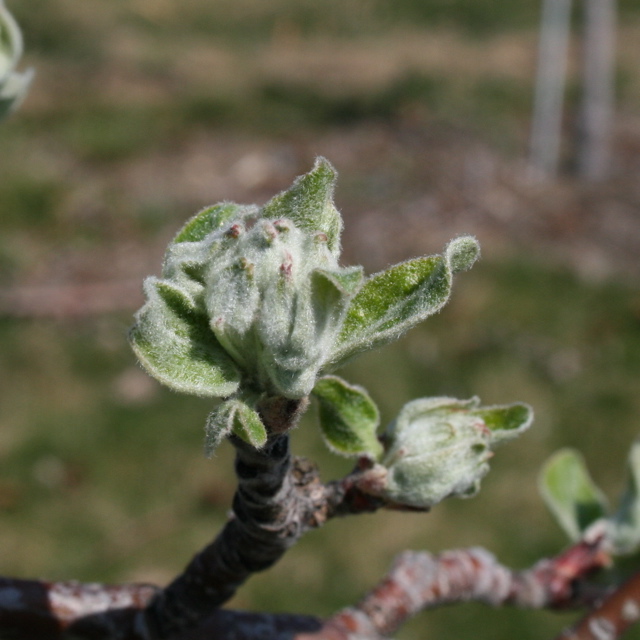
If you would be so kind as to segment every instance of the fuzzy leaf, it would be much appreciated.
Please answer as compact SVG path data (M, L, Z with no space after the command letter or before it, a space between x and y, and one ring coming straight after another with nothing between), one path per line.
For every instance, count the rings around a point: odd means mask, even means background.
M480 256L480 246L476 239L470 236L461 236L451 241L447 246L445 252L446 259L448 260L451 270L455 274L470 269Z
M203 396L224 397L232 394L238 387L240 376L233 362L219 344L209 327L207 317L193 309L189 296L170 283L149 277L145 282L147 302L136 315L136 323L129 334L132 348L147 371L161 382L175 390Z
M266 218L274 219L287 218L293 221L296 226L308 232L321 232L326 234L328 246L332 253L337 256L340 250L340 236L342 229L342 218L333 203L333 195L337 174L334 168L325 158L318 157L312 170L308 173L298 177L290 188L271 199L262 209L262 215Z
M14 72L0 87L0 120L1 120L17 109L25 98L32 81L34 75L33 70L28 70L22 73Z
M204 240L210 233L219 229L232 220L245 218L251 215L257 215L259 209L254 206L239 205L234 203L226 202L207 207L200 211L187 222L178 233L172 243L197 242Z
M612 519L614 546L618 554L633 554L640 546L640 441L636 441L632 446L628 460L628 481L618 511Z
M265 445L267 438L267 432L257 412L244 400L236 397L225 401L209 415L205 429L205 454L209 458L225 437L232 433L258 449Z
M530 406L522 403L515 403L515 404L482 408L471 412L481 418L488 429L492 431L491 440L492 445L507 441L516 437L529 428L533 420L533 412Z
M350 306L331 361L335 364L340 364L360 352L384 345L397 339L405 332L440 309L449 298L451 287L451 273L441 255L419 258L396 265L369 278L354 298Z
M212 270L207 287L207 295L205 302L210 321L211 329L215 334L219 342L238 364L245 365L247 357L246 349L242 351L241 346L247 342L244 338L249 330L256 315L260 300L260 291L248 269L244 269L235 264L224 265L224 263ZM253 348L252 343L249 348Z
M213 411L209 415L205 427L205 454L207 458L210 458L221 443L232 431L233 427L233 419L235 412L235 399L231 399L223 402Z
M384 495L398 503L426 509L451 496L470 497L479 490L481 480L488 471L493 447L500 440L495 434L517 436L532 422L530 412L521 410L525 405L481 407L479 398L460 400L449 397L436 397L415 400L405 405L386 431L384 438L386 449L382 464L388 470Z
M22 35L18 25L1 0L0 1L0 121L17 108L24 98L33 78L33 69L20 73L15 71L15 67L21 57L23 48Z
M253 446L258 449L262 448L267 440L267 431L258 413L250 406L246 403L238 400L236 402L236 409L234 417L233 432L234 434Z
M4 81L14 68L22 54L23 48L22 34L18 25L12 15L5 6L3 0L0 0L0 83Z
M321 352L318 356L323 362L328 359L349 304L353 297L361 286L364 276L362 267L353 267L349 268L329 270L325 269L316 269L311 275L310 300L313 321L309 323L314 326L313 343L308 346L309 351L316 348Z
M345 268L329 270L330 269L319 269L315 270L315 274L320 275L332 284L335 289L343 295L351 297L355 295L361 287L364 277L364 269L360 266L354 266Z
M540 492L548 507L565 533L574 541L579 540L583 532L595 521L606 516L606 500L600 489L596 486L589 474L582 455L573 449L563 449L552 455L542 469L539 482Z
M318 380L312 392L319 400L320 425L326 442L331 449L338 453L346 455L365 455L376 460L382 454L382 447L376 435L376 430L379 424L379 413L376 405L363 388L350 385L339 377L327 376Z

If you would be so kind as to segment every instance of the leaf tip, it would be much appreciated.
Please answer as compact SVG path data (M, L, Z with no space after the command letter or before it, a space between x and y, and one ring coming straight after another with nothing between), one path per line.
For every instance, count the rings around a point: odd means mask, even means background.
M456 238L447 245L445 252L446 258L453 273L458 273L470 269L480 256L480 247L479 243L475 237L466 235Z

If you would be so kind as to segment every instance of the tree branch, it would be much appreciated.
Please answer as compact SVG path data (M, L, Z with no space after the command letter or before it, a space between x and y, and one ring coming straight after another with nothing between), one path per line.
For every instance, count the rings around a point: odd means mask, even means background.
M614 640L619 637L633 624L640 621L640 572L637 572L621 586L605 598L571 629L565 631L556 638L557 640Z
M236 590L252 573L266 569L275 563L300 536L304 526L303 516L308 498L312 498L297 488L304 486L305 478L298 486L290 472L291 460L288 435L278 435L271 438L262 450L257 450L237 438L232 439L237 452L235 468L239 484L233 503L233 517L229 520L213 543L196 555L180 576L157 596L149 606L148 614L154 637L165 638L194 625L233 596Z
M347 608L327 620L318 632L304 635L296 640L351 640L389 636L411 617L423 610L459 602L476 601L494 606L511 605L535 609L548 608L555 609L591 605L594 595L594 591L576 590L576 583L609 562L603 550L603 538L589 541L581 541L555 558L541 561L529 570L515 572L498 563L494 556L482 548L450 551L436 556L423 552L405 552L398 557L388 575L355 607Z
M388 575L355 607L345 609L324 622L311 616L258 614L214 609L194 629L178 631L170 637L176 640L289 640L295 636L297 640L352 640L365 637L372 640L390 635L410 617L423 610L448 604L473 600L496 606L507 605L534 608L561 608L591 606L602 591L577 588L591 572L603 567L609 561L603 550L603 542L600 538L577 543L555 558L541 561L529 570L515 572L499 564L490 553L482 549L454 550L435 556L427 553L406 552L398 557ZM55 583L6 579L0 582L0 635L20 640L32 640L37 637L55 640L78 638L85 640L148 640L154 637L146 622L145 606L160 590L147 585L126 585L115 587L95 584ZM575 640L598 638L594 635L575 636ZM628 604L625 616L631 611Z
M251 635L245 614L216 611L252 573L271 567L306 531L317 528L333 517L399 507L373 495L379 479L371 466L362 461L350 476L322 485L316 467L306 460L290 457L288 432L297 420L304 402L273 398L262 406L262 416L271 435L261 451L232 436L237 455L235 467L239 485L233 501L233 515L213 542L194 557L180 576L164 589L141 585L110 586L6 580L0 586L0 633L19 638L33 638L36 630L46 629L46 639L61 637L88 640L114 640L205 639L200 633L214 624L217 638L237 637L235 625L242 623L248 638L259 634L266 639L282 624L292 633L304 632L334 639L351 637L356 629L368 637L386 636L421 609L472 599L494 604L513 604L538 608L583 604L585 599L573 590L574 583L607 560L602 548L602 535L596 533L552 560L544 560L527 572L514 573L498 564L488 552L480 550L461 550L434 556L424 553L402 554L387 578L356 607L342 611L322 625L314 618L272 617L268 633L263 620ZM302 628L292 629L303 619Z

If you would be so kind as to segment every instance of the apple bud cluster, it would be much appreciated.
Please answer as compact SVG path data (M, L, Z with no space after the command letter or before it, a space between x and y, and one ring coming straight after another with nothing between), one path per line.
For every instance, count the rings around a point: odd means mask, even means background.
M226 399L210 416L207 429L211 449L226 435L233 432L260 447L268 436L258 416L261 400L273 396L298 401L312 393L317 383L359 353L385 345L437 311L448 301L454 274L470 267L480 254L476 239L466 236L454 239L441 255L418 257L366 278L361 266L344 267L339 265L342 219L332 200L337 173L325 158L319 158L310 172L296 179L293 185L262 206L222 203L206 208L188 221L167 249L161 278L150 277L145 282L146 303L137 314L130 341L141 363L154 377L178 391ZM325 415L336 413L326 403L337 396L345 405L359 393L334 381L318 387L318 397L325 395ZM337 450L351 452L364 446L357 436L353 441L345 430L344 438L331 441Z
M481 480L489 470L489 462L495 446L518 436L530 426L533 415L529 406L519 403L510 405L481 407L478 397L467 400L442 397L418 399L405 405L394 422L389 426L383 439L388 445L380 463L387 469L382 495L401 504L426 509L451 496L469 497L478 492Z

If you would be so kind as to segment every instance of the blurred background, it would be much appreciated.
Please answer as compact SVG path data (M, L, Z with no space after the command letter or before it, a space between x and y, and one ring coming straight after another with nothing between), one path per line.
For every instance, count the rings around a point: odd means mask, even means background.
M577 174L576 133L581 101L581 2L574 8L558 169L550 176L531 169L529 154L541 0L273 0L110 0L7 0L26 37L25 65L38 70L28 101L0 129L0 573L11 576L100 581L169 581L224 523L234 489L230 446L224 445L212 461L203 458L203 428L210 402L169 392L141 372L127 344L126 333L142 300L141 278L159 272L164 246L186 219L203 206L222 200L262 203L312 166L315 155L326 155L341 173L335 198L345 218L344 261L374 271L414 255L440 252L448 239L464 231L479 236L484 256L471 272L459 275L450 305L395 345L359 358L342 373L349 381L365 385L379 404L386 424L409 399L432 395L479 396L486 404L525 401L535 406L536 423L527 435L499 450L481 493L472 500L446 502L427 515L385 513L334 522L304 538L275 569L251 579L230 606L326 615L356 600L382 576L396 553L406 548L437 550L482 544L511 566L524 567L566 544L535 492L538 468L550 453L563 445L581 448L597 480L613 498L623 484L625 454L640 425L640 48L640 0L620 0L614 70L615 110L607 174L589 181ZM400 638L477 639L550 637L575 616L461 606L420 616L398 634ZM314 410L293 436L294 450L318 461L326 480L347 473L352 463L327 453L313 424Z

